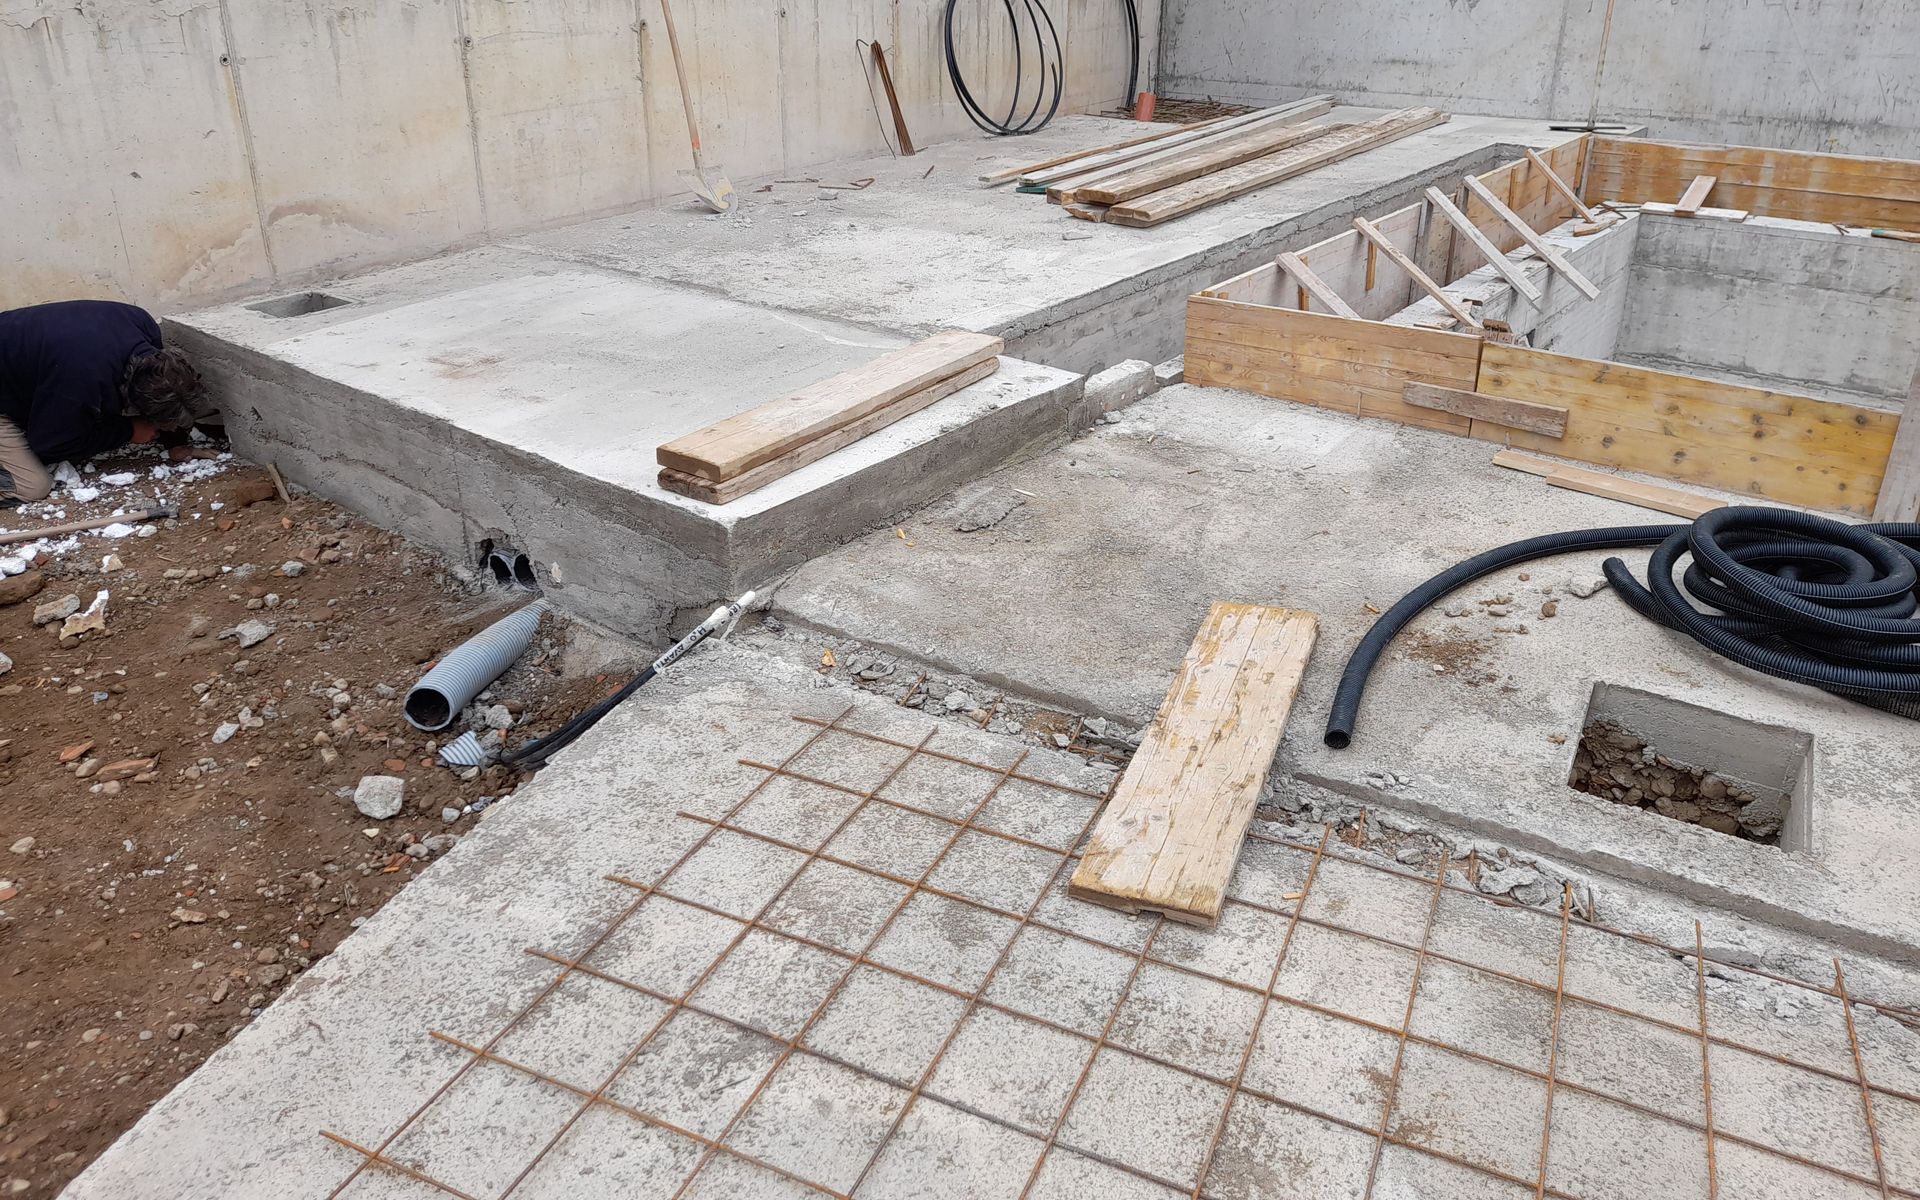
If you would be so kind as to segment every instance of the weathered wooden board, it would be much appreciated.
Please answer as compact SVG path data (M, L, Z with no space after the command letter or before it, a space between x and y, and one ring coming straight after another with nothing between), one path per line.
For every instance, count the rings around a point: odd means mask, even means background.
M1112 206L1107 218L1110 222L1139 227L1151 226L1344 159L1448 121L1448 114L1429 108L1405 109L1341 131Z
M858 441L996 372L999 362L997 356L903 398L852 423L814 439L785 454L719 484L667 466L660 469L657 482L666 490L708 503L724 504L744 496Z
M1715 176L1704 174L1694 177L1674 206L1673 215L1681 217L1693 217L1701 210L1717 181Z
M1470 432L1469 418L1407 405L1402 393L1407 382L1421 382L1471 390L1477 377L1481 339L1468 335L1391 325L1200 296L1189 298L1185 349L1186 381L1198 385L1234 388L1358 415L1379 416L1409 424L1463 434Z
M954 331L936 335L768 403L726 419L657 447L657 463L714 482L725 482L813 440L998 355L1003 347L1002 338L977 333Z
M1568 410L1555 406L1482 394L1474 391L1409 382L1403 389L1404 399L1414 406L1466 416L1478 422L1489 422L1511 429L1522 429L1556 438L1564 435Z
M1131 912L1148 910L1206 928L1216 924L1230 878L1317 635L1317 618L1310 613L1250 604L1214 603L1155 718L1094 829L1087 850L1069 885L1069 895Z
M1661 512L1692 519L1727 505L1725 501L1658 485L1650 484L1562 463L1535 458L1512 450L1502 450L1492 460L1496 465L1540 476L1550 485L1616 500Z
M1380 253L1385 255L1459 323L1475 330L1480 329L1480 323L1464 306L1461 302L1450 295L1390 240L1364 218L1354 217L1352 221L1353 228L1359 233Z
M1745 208L1757 215L1823 222L1920 228L1920 160L1809 153L1758 147L1700 145L1595 136L1590 169L1581 191L1588 201L1613 200L1631 203L1671 200L1698 174L1715 175L1715 200L1725 208Z
M1623 365L1489 343L1482 350L1477 392L1567 408L1567 429L1559 440L1516 429L1506 437L1511 445L1819 509L1867 514L1872 511L1899 419L1896 413Z
M1348 125L1308 126L1286 123L1248 128L1206 137L1173 153L1071 186L1067 198L1085 202L1112 204L1179 184L1256 158L1331 135Z

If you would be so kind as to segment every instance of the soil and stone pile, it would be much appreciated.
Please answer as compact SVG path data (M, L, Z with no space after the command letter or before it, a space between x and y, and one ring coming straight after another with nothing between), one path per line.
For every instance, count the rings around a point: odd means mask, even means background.
M1770 844L1777 843L1783 816L1781 803L1763 799L1742 783L1710 770L1671 760L1638 735L1612 722L1596 721L1587 726L1576 753L1569 783L1574 789L1729 835Z

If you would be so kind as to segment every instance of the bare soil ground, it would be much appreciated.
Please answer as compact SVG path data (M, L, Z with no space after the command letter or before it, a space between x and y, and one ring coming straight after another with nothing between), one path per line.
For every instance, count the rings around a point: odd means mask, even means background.
M496 766L467 778L433 764L434 740L403 722L400 699L430 660L528 598L466 580L446 563L311 496L280 503L260 470L235 463L207 479L154 481L150 453L102 466L139 472L139 481L65 508L68 519L112 512L160 489L180 502L181 519L158 522L150 536L83 536L59 558L41 558L42 590L0 609L0 651L14 663L0 678L0 1196L50 1196L297 976L335 946L480 816L465 809L509 796L519 777ZM613 685L607 675L564 680L559 667L572 632L551 618L532 648L490 695L521 718L514 740L555 726ZM85 604L107 589L106 630L62 639L62 621L35 626L35 608L73 593ZM404 778L407 806L391 820L372 821L354 808L352 789L367 774ZM247 648L220 633L248 619L273 627L271 635ZM0 528L32 528L52 517L42 508L0 514ZM213 738L228 723L242 727L219 745Z

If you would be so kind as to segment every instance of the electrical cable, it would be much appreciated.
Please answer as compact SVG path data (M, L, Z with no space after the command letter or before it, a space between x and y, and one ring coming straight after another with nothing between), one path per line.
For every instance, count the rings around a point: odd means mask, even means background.
M1349 746L1369 675L1390 641L1423 610L1454 589L1497 571L1542 557L1578 551L1654 546L1644 585L1618 556L1604 560L1602 571L1623 602L1646 619L1686 635L1743 666L1920 720L1920 576L1920 523L1849 524L1793 510L1734 506L1711 511L1689 524L1613 527L1544 535L1486 551L1437 574L1408 593L1376 621L1347 660L1327 722L1324 741L1335 750ZM1677 584L1673 574L1683 556L1691 556Z
M1130 48L1127 86L1123 100L1123 107L1131 108L1135 104L1139 94L1138 85L1139 66L1142 46L1138 12L1135 0L1123 0L1128 26Z
M955 27L959 0L947 0L944 34L944 50L948 74L962 107L971 121L985 132L997 135L1033 134L1051 122L1061 104L1063 84L1063 51L1057 30L1043 0L1021 0L1037 56L1037 72L1031 108L1016 121L1027 73L1021 21L1013 0L1001 0L1013 37L1014 61L1014 83L1005 118L994 119L972 92L960 67L955 44Z

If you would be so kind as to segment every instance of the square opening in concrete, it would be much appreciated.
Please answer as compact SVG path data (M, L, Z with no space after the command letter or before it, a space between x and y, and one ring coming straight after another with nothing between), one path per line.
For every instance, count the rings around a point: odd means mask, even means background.
M274 318L288 318L302 316L351 304L352 300L316 291L307 291L247 304L246 308Z
M1720 833L1795 851L1809 848L1812 735L1789 728L1759 724L1648 692L1602 682L1594 686L1568 780L1571 788Z

